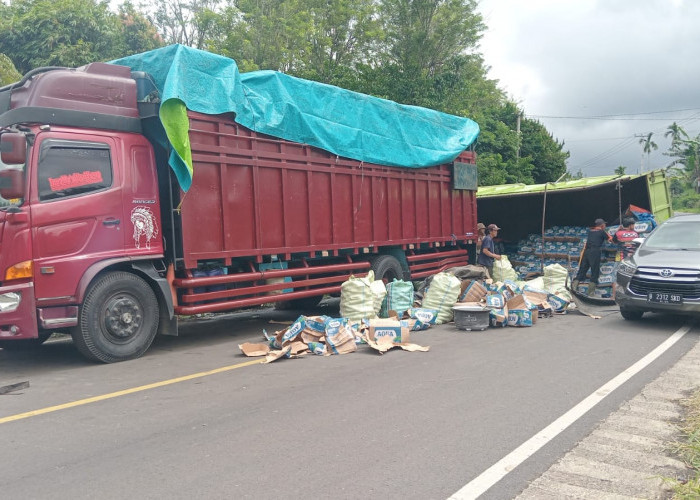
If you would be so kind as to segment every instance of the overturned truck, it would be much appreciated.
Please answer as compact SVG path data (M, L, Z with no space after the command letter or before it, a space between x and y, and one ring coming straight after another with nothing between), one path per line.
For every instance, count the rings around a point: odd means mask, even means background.
M594 177L562 182L532 185L517 184L481 187L478 191L477 202L480 223L495 223L502 228L501 236L513 241L524 238L530 234L540 234L552 226L591 226L596 218L603 218L610 224L618 224L630 204L655 214L656 221L660 223L672 215L668 178L662 169L639 175L621 175Z

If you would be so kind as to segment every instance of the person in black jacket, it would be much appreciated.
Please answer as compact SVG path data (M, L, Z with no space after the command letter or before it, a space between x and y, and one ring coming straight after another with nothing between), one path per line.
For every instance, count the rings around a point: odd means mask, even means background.
M598 283L600 267L602 248L605 242L612 239L605 230L606 225L606 221L600 218L595 220L594 227L589 229L585 246L578 272L572 283L573 290L577 290L580 281L584 279L589 268L591 272L591 278L587 293L588 296L593 296Z

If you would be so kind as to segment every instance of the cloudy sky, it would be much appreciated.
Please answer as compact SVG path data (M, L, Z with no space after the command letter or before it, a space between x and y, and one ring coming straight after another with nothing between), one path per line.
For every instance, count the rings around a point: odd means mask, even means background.
M490 70L490 74L530 118L537 119L572 153L567 167L572 174L582 170L585 176L609 175L621 164L630 173L667 166L671 159L661 153L668 150L670 140L663 136L667 128L674 120L695 138L700 132L700 0L480 0L479 8L488 29L481 43L481 51ZM650 133L659 147L647 160L637 137Z

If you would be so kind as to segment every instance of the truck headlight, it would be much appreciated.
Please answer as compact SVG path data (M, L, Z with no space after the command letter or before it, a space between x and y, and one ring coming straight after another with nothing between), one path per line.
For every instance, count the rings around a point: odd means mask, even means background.
M618 269L618 273L629 276L633 276L637 268L638 267L626 259L620 262Z
M0 313L9 312L15 311L19 306L21 299L21 294L18 292L7 292L9 293L0 294Z

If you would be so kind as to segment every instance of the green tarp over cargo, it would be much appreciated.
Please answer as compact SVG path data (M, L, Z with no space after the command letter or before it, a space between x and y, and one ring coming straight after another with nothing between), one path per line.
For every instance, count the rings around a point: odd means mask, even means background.
M477 194L477 211L479 221L486 224L495 223L502 228L498 236L511 240L516 240L533 233L541 233L543 216L546 228L554 226L591 226L596 218L603 218L610 224L616 223L630 204L653 212L658 223L662 222L672 215L669 190L669 180L662 169L638 175L622 175L591 177L562 182L532 185L516 184L479 187Z
M189 189L193 173L186 109L207 114L235 113L236 122L255 131L276 137L321 148L339 156L376 164L412 168L424 167L450 162L473 143L479 132L479 126L471 120L420 107L410 106L271 71L258 71L240 74L234 60L181 45L171 46L111 61L151 75L161 96L160 117L172 148L169 161L183 190Z

